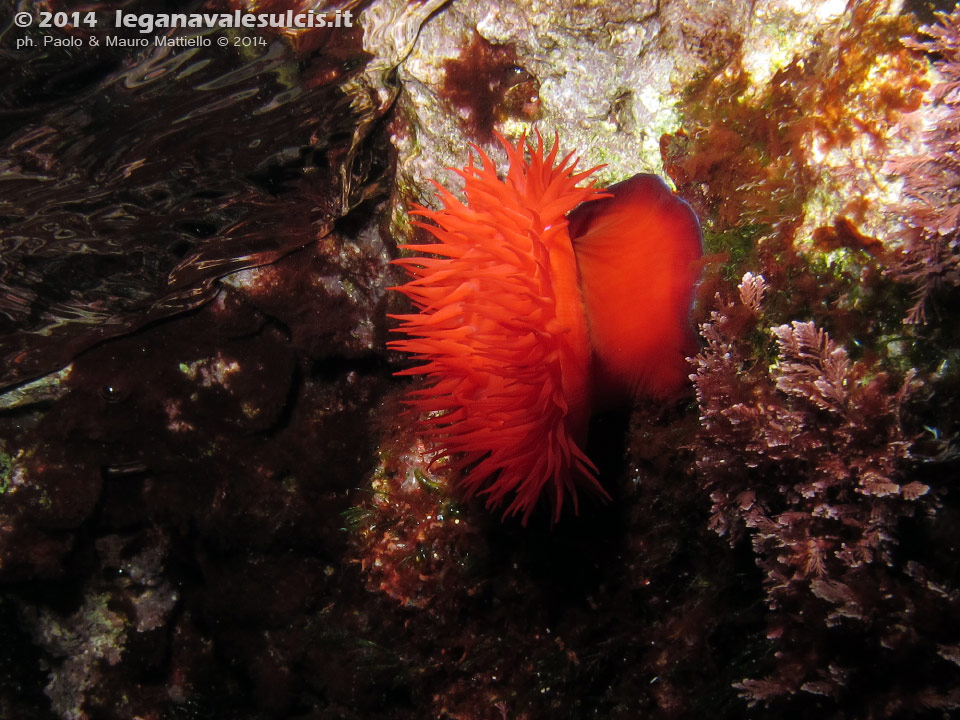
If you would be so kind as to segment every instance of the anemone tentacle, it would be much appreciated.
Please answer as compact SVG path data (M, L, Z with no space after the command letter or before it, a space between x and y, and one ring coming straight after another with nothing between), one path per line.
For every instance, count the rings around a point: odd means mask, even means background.
M408 283L392 289L405 294L420 312L394 316L405 338L389 342L390 347L413 355L418 364L398 374L426 376L426 386L410 392L406 400L412 409L427 416L422 428L437 457L449 457L461 475L460 484L467 496L485 495L487 507L505 506L504 517L520 514L526 524L539 498L546 496L558 520L567 496L576 509L578 489L607 497L583 448L590 414L591 350L577 267L566 216L577 204L603 196L592 184L581 185L597 168L578 173L572 152L558 161L558 142L546 153L540 134L534 147L523 136L515 146L498 136L509 158L509 171L501 181L495 163L476 145L466 166L457 172L463 179L466 204L437 184L442 209L415 208L411 214L424 218L413 223L433 235L436 244L412 243L401 248L426 255L395 260L410 276Z

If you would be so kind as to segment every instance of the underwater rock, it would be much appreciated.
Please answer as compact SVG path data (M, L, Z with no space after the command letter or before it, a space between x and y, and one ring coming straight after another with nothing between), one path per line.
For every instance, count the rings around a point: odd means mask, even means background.
M0 177L4 222L0 260L0 357L3 361L0 388L54 370L91 344L194 307L216 296L215 279L238 269L269 263L328 234L334 222L364 198L383 170L371 153L368 128L386 108L365 99L376 92L364 83L360 26L341 28L319 51L259 35L262 44L218 49L149 47L130 50L101 46L80 56L41 46L18 51L18 70L10 69L2 91L5 109L0 115ZM158 9L140 2L144 15ZM339 112L317 112L335 106Z
M201 31L208 39L264 37L265 45L223 49L14 49L17 38L43 36L37 27L4 31L0 144L2 201L0 339L7 384L58 371L0 397L0 716L22 718L361 719L467 718L750 719L945 717L958 707L960 633L956 573L960 368L955 293L938 290L924 324L904 324L916 286L891 271L906 243L896 212L903 177L884 174L883 163L922 151L920 120L940 118L930 47L916 45L918 21L895 1L599 2L372 1L336 3L356 13L357 26L342 33ZM505 524L451 492L458 479L451 464L433 463L400 399L413 388L392 378L405 361L385 346L390 314L407 311L385 291L400 279L387 262L414 236L407 211L432 196L431 177L460 192L446 166L462 166L468 142L487 144L494 129L513 139L534 125L582 152L584 167L606 161L601 185L644 171L666 175L701 216L707 255L694 315L703 342L689 393L669 407L647 405L594 419L588 449L612 502L581 506L579 517ZM210 0L176 4L185 11L273 11L335 6L297 0ZM139 0L122 4L128 12L160 13L171 3ZM54 13L80 5L56 0L35 4ZM91 37L101 30L56 30L56 36Z

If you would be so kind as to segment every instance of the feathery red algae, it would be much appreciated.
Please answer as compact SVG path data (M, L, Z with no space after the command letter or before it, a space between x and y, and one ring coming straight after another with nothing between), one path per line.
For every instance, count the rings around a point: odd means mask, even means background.
M577 173L572 152L558 161L558 141L546 155L540 135L534 148L522 138L515 146L500 137L511 165L504 180L498 178L495 164L479 147L459 174L465 181L466 205L435 182L444 208L433 211L419 206L412 212L435 223L414 223L436 237L437 243L402 245L404 249L432 255L396 259L413 278L395 290L409 297L420 312L395 316L406 339L391 341L390 348L413 354L420 364L397 374L427 376L427 386L411 391L406 402L423 415L423 433L438 457L450 457L465 495L485 494L487 507L506 505L504 516L521 515L525 524L544 493L558 520L568 494L576 511L578 489L608 499L584 450L590 416L595 409L613 404L608 397L596 402L595 389L606 395L668 397L685 385L685 355L696 349L688 318L700 249L700 228L691 209L654 176L637 176L602 193L592 185L578 186L598 168ZM567 217L582 202L585 209Z

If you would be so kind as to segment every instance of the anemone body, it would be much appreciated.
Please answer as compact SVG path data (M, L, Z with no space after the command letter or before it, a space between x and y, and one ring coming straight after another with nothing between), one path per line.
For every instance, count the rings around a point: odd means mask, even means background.
M411 392L407 400L424 418L424 433L439 456L450 457L461 474L460 485L467 495L484 494L488 508L505 505L504 516L520 514L525 524L540 497L547 497L558 520L567 495L576 509L578 489L608 496L596 479L596 469L584 452L592 395L590 339L566 214L579 204L599 195L592 185L579 185L593 170L577 173L569 155L557 161L558 143L545 155L542 138L525 158L525 140L514 146L502 140L511 164L505 179L499 179L494 163L479 148L462 171L466 204L437 184L442 210L418 208L413 213L432 222L416 224L435 236L437 243L405 245L405 249L431 255L396 259L412 277L408 283L395 289L409 297L420 312L396 316L405 339L390 342L392 348L412 354L420 364L399 374L426 376L425 386Z
M656 175L640 174L606 189L606 196L574 209L568 219L579 271L594 360L593 373L594 409L604 409L645 398L670 400L688 388L689 367L685 359L697 353L697 339L689 316L701 270L702 242L700 226L695 212Z

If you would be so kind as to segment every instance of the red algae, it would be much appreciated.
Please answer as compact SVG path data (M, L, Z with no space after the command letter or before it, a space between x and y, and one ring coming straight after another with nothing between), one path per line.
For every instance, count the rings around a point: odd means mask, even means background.
M758 94L749 95L750 77L743 65L742 38L711 23L702 29L715 49L712 66L684 91L682 131L660 139L665 170L676 183L679 192L710 224L714 232L751 224L770 225L781 242L790 243L801 221L806 200L822 178L810 154L816 144L822 152L851 145L854 140L867 141L881 157L887 150L888 133L904 113L917 109L926 86L926 65L901 39L913 29L909 17L883 14L884 3L873 0L856 5L847 24L809 51L778 70ZM857 205L863 199L854 196L846 210L856 222L862 217ZM879 62L885 69L878 80L875 76Z
M394 428L385 427L379 451L380 462L373 475L369 492L361 495L346 516L351 538L351 562L358 563L369 591L383 593L401 606L424 609L449 602L457 596L475 594L479 588L475 571L482 563L488 549L475 522L464 520L450 484L453 474L444 463L431 463L427 449L417 442L411 430L398 425ZM395 400L387 400L384 417L394 417L401 411Z
M827 252L843 248L855 250L862 250L873 256L883 254L885 245L877 238L868 236L860 232L849 218L841 216L835 220L833 226L818 228L814 231L812 238L814 247L821 252Z
M927 66L922 57L900 40L913 28L909 17L886 13L887 3L872 0L852 6L814 45L776 71L767 83L756 88L744 64L742 37L702 18L689 32L703 38L709 51L705 69L683 93L681 129L660 139L665 172L676 182L678 193L696 209L704 225L707 252L727 255L728 262L708 265L694 317L703 322L717 290L726 295L745 271L763 272L768 288L765 315L779 324L800 317L815 317L842 342L849 340L866 347L896 331L889 308L890 300L899 303L901 294L884 274L891 255L882 248L888 238L872 237L861 229L875 215L876 176L855 167L854 155L872 154L877 169L883 164L900 121L919 104L927 84ZM822 196L836 197L834 215L824 226L808 231L810 207ZM822 165L823 158L835 151L833 163L851 162L839 168Z
M736 684L744 699L774 707L802 708L809 696L826 697L859 707L858 716L895 717L889 708L956 708L957 698L949 688L951 674L941 662L937 671L906 679L903 658L925 669L939 664L925 639L932 629L924 617L943 617L956 612L956 594L941 592L937 583L945 580L943 560L916 543L928 532L942 496L930 483L944 480L916 465L911 455L914 436L905 423L907 402L918 389L913 369L899 377L883 370L874 359L853 360L847 350L815 323L798 321L762 329L767 286L763 277L746 274L734 300L717 300L709 320L700 326L706 345L694 362L701 428L692 438L698 476L711 493L711 527L736 547L747 537L762 574L768 604L766 640L772 649L762 677L749 677ZM775 343L776 362L756 350L756 339L763 329ZM884 690L859 693L864 685ZM869 665L849 659L870 657Z
M905 41L908 47L929 53L941 77L930 90L923 107L917 114L924 127L922 132L923 148L914 154L893 159L886 169L903 178L905 202L895 209L906 225L900 237L902 244L901 252L892 264L892 274L914 286L914 303L906 315L907 323L925 323L928 301L944 291L947 296L960 285L960 244L956 239L960 231L960 171L957 160L958 150L957 129L960 124L960 104L956 91L960 76L960 8L955 8L951 14L938 13L939 24L919 28L928 39L922 41L912 38Z
M454 108L466 114L461 121L468 135L479 142L493 141L496 126L509 118L533 122L540 116L539 81L519 64L514 47L510 45L495 45L476 33L467 47L463 49L460 56L444 63L445 80L440 96Z

